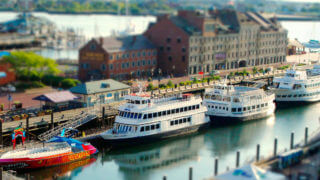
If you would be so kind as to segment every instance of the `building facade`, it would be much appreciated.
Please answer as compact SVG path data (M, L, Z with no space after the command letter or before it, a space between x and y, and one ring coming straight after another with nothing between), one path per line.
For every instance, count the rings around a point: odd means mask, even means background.
M226 70L235 69L241 67L246 67L262 65L270 65L276 63L286 62L287 32L275 19L268 19L261 16L260 14L251 12L243 13L227 9L222 10L214 10L206 12L188 11L179 11L176 16L165 15L157 18L157 22L150 25L144 35L158 47L158 66L164 73L168 72L177 76L197 74L201 72L208 74L214 70Z
M98 38L90 40L87 44L82 47L79 52L79 78L81 81L96 80L110 78L122 80L126 79L146 77L151 75L157 64L157 50L155 46L146 38L141 35L139 36L115 37Z
M124 100L124 97L130 93L130 89L131 87L127 85L112 79L108 79L106 80L92 81L83 83L77 86L71 88L70 90L74 95L78 97L77 101L82 104L83 107L88 107L93 106L99 104L103 104L117 102Z

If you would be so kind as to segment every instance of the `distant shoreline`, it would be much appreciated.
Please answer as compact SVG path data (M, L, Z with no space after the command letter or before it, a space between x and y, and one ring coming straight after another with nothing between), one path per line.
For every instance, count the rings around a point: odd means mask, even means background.
M113 15L126 16L125 14L119 14L112 12L68 12L52 11L41 11L37 10L35 11L31 11L32 14L32 12L37 13L45 13L55 15ZM156 16L156 14L129 14L128 16ZM0 10L0 12L10 12L21 13L20 11L10 10Z

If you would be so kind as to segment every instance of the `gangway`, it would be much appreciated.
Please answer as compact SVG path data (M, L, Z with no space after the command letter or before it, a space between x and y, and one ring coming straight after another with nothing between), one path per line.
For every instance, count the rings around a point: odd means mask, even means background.
M59 135L64 128L66 129L65 131L66 135L70 130L70 129L74 129L92 120L98 118L97 113L94 112L96 111L91 112L91 113L83 111L82 113L75 116L71 119L62 124L39 135L38 138L39 140L44 141L48 140L53 137Z

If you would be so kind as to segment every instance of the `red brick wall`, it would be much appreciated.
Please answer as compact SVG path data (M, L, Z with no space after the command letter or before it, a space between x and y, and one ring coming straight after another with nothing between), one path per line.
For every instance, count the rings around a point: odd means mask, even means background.
M0 78L0 86L10 83L15 81L16 79L15 73L13 69L11 69L11 65L7 63L0 63L0 70L1 72L5 72L6 73L6 77L2 78Z
M104 64L107 66L108 55L105 51L96 40L90 40L85 46L80 49L79 54L79 67L78 74L79 78L81 81L85 81L90 80L90 77L88 76L88 72L92 70L97 70L101 71L101 75L105 77L107 77L108 73L107 71L102 71L102 64ZM85 64L89 64L89 68L85 69L82 65ZM97 46L96 47L95 49L91 49L92 44L93 45Z
M188 65L189 35L185 31L181 29L171 22L171 20L165 17L163 17L158 19L157 23L156 23L143 34L152 42L157 46L158 50L158 68L162 69L163 74L172 74L179 76L186 74ZM182 62L182 56L185 56L185 60ZM170 43L167 42L167 38L171 39ZM179 44L177 41L179 37L181 41ZM169 52L166 47L170 47L171 49ZM182 52L182 48L185 48L185 52ZM173 59L169 61L169 55ZM173 66L176 68L173 70ZM163 50L160 48L163 47Z
M80 49L79 54L79 79L82 81L87 81L91 79L87 74L91 71L96 70L103 76L100 78L118 78L120 74L127 76L120 79L131 78L130 74L133 72L137 73L137 71L140 71L140 75L142 75L142 71L146 72L156 68L156 63L154 66L153 61L157 60L157 54L156 49L144 49L131 51L113 52L107 53L100 45L100 43L95 40L90 40L84 47ZM129 63L129 68L122 68L122 63ZM89 68L84 69L82 64L89 64ZM122 55L125 54L129 54L129 58L123 58ZM91 49L92 44L96 45L96 49ZM139 51L141 53L140 57L136 56ZM142 65L142 60L145 60L145 66ZM102 64L105 64L105 70L102 69ZM132 62L135 62L135 66L132 68ZM110 64L114 65L112 69L110 69ZM136 57L132 57L132 53L134 53ZM143 56L143 52L145 52L146 56ZM150 65L148 64L148 60L150 60ZM138 67L138 61L141 63ZM117 59L117 55L120 57ZM112 59L109 58L112 56Z

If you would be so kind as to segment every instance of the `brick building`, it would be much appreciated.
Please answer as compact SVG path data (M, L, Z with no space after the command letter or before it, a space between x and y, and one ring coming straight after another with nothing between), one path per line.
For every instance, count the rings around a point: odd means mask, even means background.
M228 9L222 10L212 10L207 12L189 11L179 11L176 16L163 15L157 18L157 22L150 25L144 35L157 46L158 52L158 66L164 74L173 74L177 76L197 74L202 71L207 74L217 69L234 69L240 67L254 66L286 62L287 32L275 19L268 19L261 16L260 14L251 12L243 13Z
M11 66L11 64L2 62L0 60L0 86L1 86L14 82L16 79L15 73Z
M79 50L79 78L81 81L96 80L110 78L121 80L125 79L138 78L150 76L155 69L157 64L157 48L145 37L141 35L137 36L95 38L91 40Z

